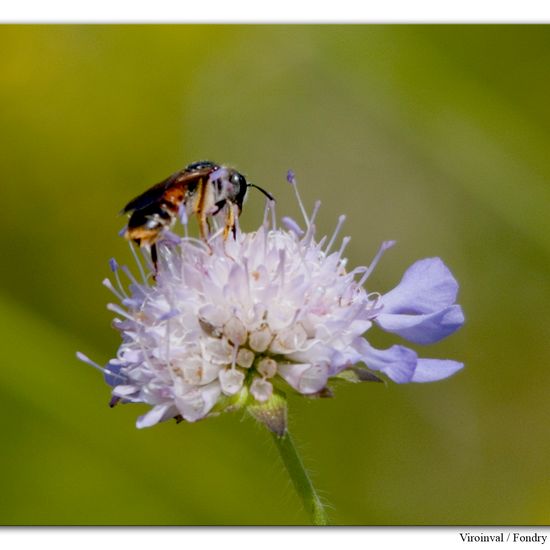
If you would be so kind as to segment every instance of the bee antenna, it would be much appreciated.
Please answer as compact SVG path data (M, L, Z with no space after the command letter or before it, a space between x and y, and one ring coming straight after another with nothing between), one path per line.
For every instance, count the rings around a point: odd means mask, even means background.
M263 193L269 200L274 201L275 201L274 197L268 192L262 188L256 185L251 183L247 183L247 187L253 187L257 189Z

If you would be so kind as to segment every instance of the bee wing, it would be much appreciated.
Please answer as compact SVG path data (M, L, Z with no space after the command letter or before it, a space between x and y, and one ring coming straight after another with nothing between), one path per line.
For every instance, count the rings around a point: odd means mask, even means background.
M150 188L132 200L122 209L121 214L129 213L136 210L140 210L160 201L164 196L168 190L179 187L186 192L190 185L193 181L197 181L202 177L207 176L212 171L212 167L205 167L204 169L189 171L187 169L176 173Z
M129 213L129 212L142 209L160 200L164 194L169 184L170 178L155 185L133 199L122 209L121 214Z

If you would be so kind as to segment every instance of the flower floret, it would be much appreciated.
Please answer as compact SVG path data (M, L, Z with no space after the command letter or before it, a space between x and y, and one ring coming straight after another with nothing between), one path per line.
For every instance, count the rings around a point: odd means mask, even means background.
M152 408L138 420L137 427L146 427L171 418L193 422L210 415L244 406L276 431L285 426L284 392L291 390L304 395L329 395L328 385L338 377L356 380L380 381L379 373L398 383L435 381L450 376L463 366L451 360L419 359L415 351L397 344L385 350L374 349L364 336L373 324L419 345L435 342L457 330L465 320L461 309L455 302L459 285L439 257L418 261L406 271L399 285L384 295L364 289L368 278L384 251L394 245L393 241L384 242L370 266L347 271L343 251L350 238L343 238L339 250L331 251L344 219L340 218L335 232L330 239L315 240L314 218L318 210L318 203L311 218L305 214L305 229L286 217L284 230L266 222L256 231L248 234L238 230L226 239L218 232L206 243L187 237L159 244L159 269L153 285L145 276L140 283L124 268L131 281L127 290L122 286L117 262L110 262L118 287L106 280L105 284L121 302L108 307L118 315L113 324L123 338L116 357L103 369L116 401L148 403Z

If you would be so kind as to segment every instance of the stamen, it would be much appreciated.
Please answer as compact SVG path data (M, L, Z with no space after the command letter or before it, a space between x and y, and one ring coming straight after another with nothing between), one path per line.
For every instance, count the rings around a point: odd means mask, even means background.
M134 298L126 298L121 301L122 305L128 308L137 309L141 306L142 302L141 300Z
M284 216L281 220L282 222L290 232L294 233L297 237L300 237L304 235L304 232L299 226L292 218Z
M305 208L302 201L297 185L294 172L290 169L287 174L287 181L291 184L294 189L297 199L300 208L306 224L307 228L311 227L310 226L310 220L308 216Z
M187 211L185 203L182 203L179 208L178 212L178 216L181 222L184 227L184 235L187 240L188 236L188 218Z
M310 262L307 261L305 254L306 247L302 246L298 246L297 249L299 255L303 265L308 275L309 276L310 276L312 271L311 267Z
M321 205L321 201L320 200L316 200L314 204L314 208L311 216L310 223L313 224L318 213Z
M182 203L179 208L178 211L178 216L182 224L182 225L187 226L188 224L188 218L186 204Z
M272 201L266 201L264 209L264 213L262 225L267 230L268 218L270 210L270 202Z
M343 238L341 246L337 254L338 262L339 262L342 255L345 249L349 243L351 239L351 237L347 236Z
M364 274L358 283L359 286L363 286L366 281L374 269L381 258L385 251L394 246L397 241L385 241L383 242L373 260Z
M367 267L363 266L359 266L355 268L347 273L347 276L351 279L353 279L356 275L365 273L367 269Z
M209 253L210 251L209 245L202 240L194 237L186 237L186 243L192 243L198 246L196 247L203 249L200 251ZM181 264L184 265L184 263Z
M125 290L120 279L119 270L119 266L115 258L110 258L109 263L110 267L115 276L115 279L118 286L120 292L124 298L128 298L128 295ZM103 281L103 285L107 286L106 281ZM115 293L121 300L120 295ZM113 293L114 291L114 287L112 287Z
M275 202L273 201L269 201L269 206L271 211L272 221L272 230L275 231L276 231L277 227L276 215L275 206Z
M108 278L105 278L102 282L103 285L122 301L128 296L124 295L123 295L115 289L111 282Z
M321 205L321 201L317 200L314 205L314 208L310 219L309 226L306 233L304 237L304 241L305 241L309 244L313 238L316 230L314 222Z
M179 245L181 241L181 237L172 231L166 229L163 233L161 242L166 244L169 245Z
M119 378L125 381L126 377L117 373L111 371L104 367L102 367L96 363L84 354L80 352L76 352L77 359L89 365L98 370L104 374L106 373L114 377Z
M109 303L107 305L107 309L122 316L127 318L128 319L133 321L138 322L135 318L119 306L117 304Z
M122 270L134 285L143 292L144 289L143 285L138 282L135 278L132 273L127 266L122 266ZM144 286L147 286L146 282Z
M325 241L326 243L327 237L326 235L321 238L321 239L317 244L317 249L322 251Z
M221 227L207 239L209 243L213 241L217 238L224 232L225 228L226 227Z
M81 352L77 351L76 354L77 359L88 364L89 365L101 371L105 369Z
M332 246L333 245L342 226L346 219L346 215L343 215L339 216L337 225L329 242L325 251L325 254L328 255Z
M135 248L133 244L129 242L129 246L132 254L135 260L141 275L144 284L147 286L147 278L145 272L137 254ZM128 270L123 268L123 269L127 275L128 274Z

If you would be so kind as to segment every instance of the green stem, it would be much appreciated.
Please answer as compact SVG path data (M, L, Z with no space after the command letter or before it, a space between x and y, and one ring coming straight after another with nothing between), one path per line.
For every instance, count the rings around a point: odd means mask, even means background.
M313 525L328 525L328 518L324 507L312 483L292 440L290 434L287 430L284 435L281 437L272 432L273 437L289 475L297 492L301 498L306 509L312 519Z

